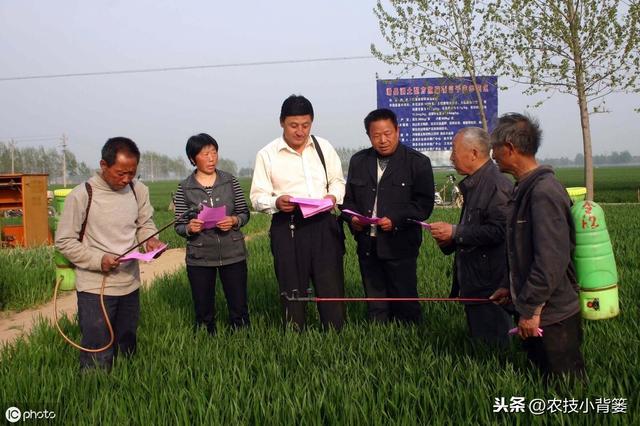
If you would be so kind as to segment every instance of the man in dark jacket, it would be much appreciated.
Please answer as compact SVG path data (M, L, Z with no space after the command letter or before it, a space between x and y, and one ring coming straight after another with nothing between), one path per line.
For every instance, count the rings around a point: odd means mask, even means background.
M467 177L460 182L459 186L463 195L464 203L458 225L441 222L432 222L430 231L443 253L448 254L455 252L451 297L478 298L488 298L507 281L507 264L505 254L505 231L507 204L513 185L498 169L490 159L490 136L485 130L475 127L461 129L455 136L452 145L451 161L457 172ZM465 312L471 337L491 344L508 345L508 332L512 324L510 316L503 308L491 303L465 303Z
M519 315L518 332L524 343L529 358L548 378L553 375L567 374L581 378L586 376L583 357L580 350L582 339L581 318L575 272L571 257L575 244L574 230L570 212L570 200L565 189L555 177L552 168L538 165L535 156L540 144L541 131L537 122L526 115L512 113L501 116L492 135L493 156L502 171L513 175L517 181L512 199L509 204L510 213L507 222L507 251L510 287L498 289L491 298L503 304L510 295Z
M370 113L364 120L366 131L373 147L354 154L350 162L343 209L351 210L368 217L379 217L375 224L367 225L355 215L342 213L357 241L358 258L366 297L417 298L417 280L416 271L418 251L422 240L421 227L409 219L422 221L429 217L433 209L434 197L433 175L429 158L399 143L399 130L396 115L389 109L378 109ZM417 302L390 303L386 302L370 302L367 307L370 320L385 322L390 319L415 323L421 321L421 309Z

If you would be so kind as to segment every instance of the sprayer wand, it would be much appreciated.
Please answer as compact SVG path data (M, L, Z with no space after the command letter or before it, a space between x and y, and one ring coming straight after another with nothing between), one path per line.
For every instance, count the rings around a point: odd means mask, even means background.
M100 303L107 328L109 332L110 340L104 347L95 349L85 348L71 340L62 330L59 324L57 306L57 295L62 279L58 278L55 285L53 298L54 306L54 315L56 328L65 341L75 348L90 353L95 353L104 351L113 345L115 338L115 334L107 313L104 301L104 290L109 272L103 272L103 277L100 292ZM156 232L142 241L134 245L116 258L118 260L144 244L152 238L156 236L169 227L173 225L178 221L184 219L190 219L196 217L198 213L203 209L202 205L198 205L187 210L179 216Z
M280 296L285 300L289 302L311 302L315 303L338 302L462 302L485 303L494 302L487 298L441 298L427 297L405 298L379 297L357 297L353 298L341 297L317 297L313 296L313 291L310 287L306 292L306 296L299 296L299 293L297 289L292 290L290 295L286 291L281 293Z

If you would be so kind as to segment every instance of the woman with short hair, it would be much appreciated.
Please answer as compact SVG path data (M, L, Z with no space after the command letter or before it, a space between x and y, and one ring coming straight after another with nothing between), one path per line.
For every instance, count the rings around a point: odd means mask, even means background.
M203 325L211 335L216 334L215 289L216 277L219 272L229 311L229 322L234 329L249 326L249 316L247 302L247 274L246 251L244 236L240 230L250 219L249 210L237 178L229 173L217 169L218 157L218 143L214 138L204 132L189 138L186 147L187 158L196 168L193 173L179 184L175 196L175 217L178 218L189 209L200 206L207 207L225 207L226 215L211 227L205 226L205 222L197 218L189 217L176 221L175 231L187 240L186 266L194 303L196 328Z

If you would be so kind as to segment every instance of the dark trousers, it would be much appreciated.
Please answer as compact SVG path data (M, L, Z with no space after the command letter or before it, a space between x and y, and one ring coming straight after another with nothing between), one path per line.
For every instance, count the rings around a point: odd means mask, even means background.
M500 306L490 303L482 304L466 304L464 308L471 338L488 344L503 347L508 346L509 342L508 332L513 326L513 322L510 314Z
M82 369L97 367L110 369L114 358L119 353L129 356L136 352L137 330L140 312L139 289L127 295L121 296L104 296L104 304L115 335L115 340L113 345L104 351L96 353L80 352L80 365ZM100 295L86 292L77 292L78 316L80 328L82 335L81 346L91 349L101 348L109 342L110 337L100 302Z
M311 280L317 297L344 297L343 257L344 253L344 240L335 217L329 213L323 213L304 219L297 209L294 214L277 213L273 215L270 231L271 245L275 270L280 292L285 292L291 296L296 289L299 296L305 296ZM343 302L318 303L319 317L324 330L331 328L339 330L343 327L345 315ZM300 332L305 328L306 302L289 302L282 298L285 324L293 324Z
M229 312L229 323L234 329L250 325L247 301L247 262L243 261L218 267L208 267L187 265L187 273L190 283L194 306L196 327L205 326L210 334L216 334L215 288L217 272L219 272Z
M563 375L573 378L586 379L585 363L580 348L583 337L581 318L581 313L579 312L574 315L560 322L542 327L543 331L543 337L531 337L524 340L523 345L531 362L542 371L546 379Z
M378 258L374 240L366 253L360 253L358 257L363 284L366 297L387 298L417 298L417 257L399 259L385 260ZM368 302L368 318L373 321L385 322L391 320L395 320L407 323L419 323L422 319L421 308L419 302Z

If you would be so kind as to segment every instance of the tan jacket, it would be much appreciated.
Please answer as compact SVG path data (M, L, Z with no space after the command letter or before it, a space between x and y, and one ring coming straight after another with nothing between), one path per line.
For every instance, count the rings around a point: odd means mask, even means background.
M88 194L84 184L79 185L67 196L56 234L55 244L57 249L77 267L76 290L99 294L104 275L101 271L101 261L104 254L109 253L118 255L124 253L138 241L142 241L157 231L156 227L152 219L153 209L150 203L148 187L138 181L134 182L135 196L129 185L118 191L111 190L100 174L96 174L88 180L92 188L92 203L89 213L83 241L78 241L80 231L85 217L88 200ZM104 294L115 296L129 294L140 287L140 275L137 261L122 262L117 269L108 274Z

